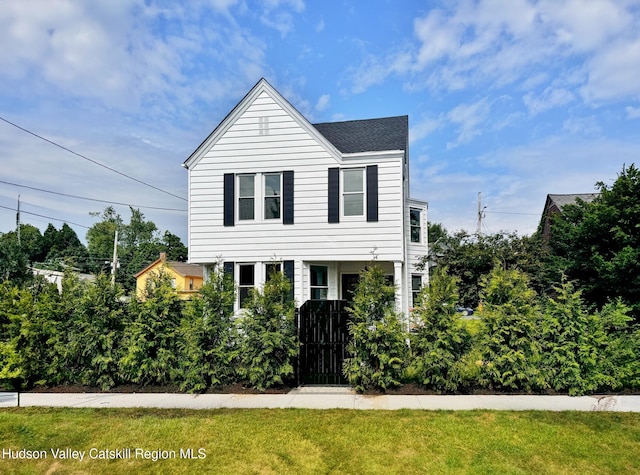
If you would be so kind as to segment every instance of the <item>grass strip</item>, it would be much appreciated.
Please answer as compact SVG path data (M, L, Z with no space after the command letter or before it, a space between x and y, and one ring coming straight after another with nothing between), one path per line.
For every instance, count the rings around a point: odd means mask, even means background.
M626 413L467 411L366 411L294 409L260 410L221 409L217 410L87 409L11 408L0 410L0 473L112 474L116 473L325 474L502 473L627 474L640 472L640 414ZM39 459L15 458L26 453L47 455ZM84 460L59 456L84 453ZM107 455L127 454L126 448L131 450L129 457L114 458ZM107 458L92 458L101 454Z

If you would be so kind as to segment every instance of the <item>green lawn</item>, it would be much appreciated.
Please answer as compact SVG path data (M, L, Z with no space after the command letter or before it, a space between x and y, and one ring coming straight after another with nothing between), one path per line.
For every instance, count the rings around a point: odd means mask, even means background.
M530 473L623 474L640 473L640 414L614 413L462 411L458 412L313 410L292 409L278 410L215 410L205 411L133 409L59 409L14 408L0 410L0 473L107 473L113 475L129 473L202 473L240 474L249 473L421 474L428 473ZM39 460L11 460L7 452L14 454L21 449L46 452L48 458ZM131 458L116 460L88 459L92 456L131 447ZM83 461L54 458L51 450L68 449L86 453ZM156 461L143 459L145 453L135 450L149 451L146 455L153 457L153 451L165 451L165 455L177 457ZM190 449L198 457L198 448L206 458L198 459L180 458L180 450Z

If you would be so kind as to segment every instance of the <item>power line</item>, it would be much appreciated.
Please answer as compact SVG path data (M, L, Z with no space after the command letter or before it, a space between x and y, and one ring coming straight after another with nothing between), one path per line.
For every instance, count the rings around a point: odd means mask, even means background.
M51 144L57 147L81 158L115 173L141 184L166 194L187 202L187 199L178 195L172 193L133 177L85 156L53 141L37 134L10 121L0 116L0 120L23 131L24 132Z
M186 212L187 210L183 209L159 207L138 205L131 204L85 197L43 189L31 186L9 182L0 179L0 183L33 190L57 195L71 198L110 204L134 207L135 208L141 208L157 210Z
M27 214L56 221L58 221L70 224L88 229L90 229L90 227L81 224L75 223L70 221L43 215L35 213L22 210L19 212L22 214ZM8 210L15 211L15 209L6 206L0 205L0 208L6 209Z
M530 213L514 212L494 211L485 211L486 213L499 214L505 214L522 215L526 215L539 216L539 214L535 213Z

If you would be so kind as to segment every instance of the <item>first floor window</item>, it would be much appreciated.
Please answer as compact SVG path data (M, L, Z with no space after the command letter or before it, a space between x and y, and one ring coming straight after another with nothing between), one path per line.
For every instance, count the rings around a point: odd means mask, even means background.
M327 266L318 266L312 265L310 268L310 289L311 299L320 300L326 300L328 296L328 270Z
M342 171L343 175L343 216L364 216L364 169L345 169Z
M411 208L410 211L410 226L411 242L417 243L421 243L421 221L420 210Z
M412 275L411 279L412 291L412 305L415 306L418 304L418 296L422 286L422 276L420 275Z
M251 289L253 289L255 285L255 264L239 264L239 279L238 283L239 299L239 304L240 308L244 308L249 297Z
M239 220L253 220L255 216L255 175L239 175L238 179L239 183L238 200L238 206Z

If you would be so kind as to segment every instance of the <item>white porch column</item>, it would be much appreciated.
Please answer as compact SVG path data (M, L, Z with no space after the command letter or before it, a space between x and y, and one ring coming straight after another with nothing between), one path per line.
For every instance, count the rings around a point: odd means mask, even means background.
M396 312L405 312L405 304L404 306L405 298L403 268L402 262L398 261L394 261L394 284L396 287L395 300Z

